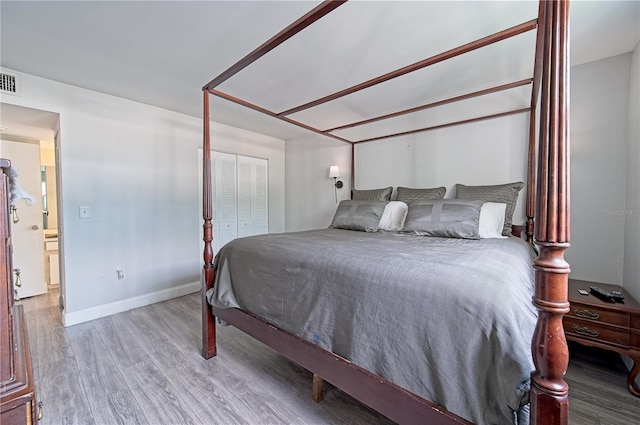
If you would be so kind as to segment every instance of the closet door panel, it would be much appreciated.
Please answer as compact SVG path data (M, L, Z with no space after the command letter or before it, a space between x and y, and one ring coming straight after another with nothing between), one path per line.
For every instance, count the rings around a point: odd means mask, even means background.
M254 230L255 234L263 234L268 233L268 160L258 160L253 169L254 175L253 196L254 200L253 219Z
M268 160L212 151L211 156L212 223L213 229L213 248L215 254L228 242L239 237L268 233Z
M242 156L238 156L238 237L250 236L252 235L268 233L268 208L267 185L267 175L268 161L263 159L254 158Z
M252 186L252 167L245 157L240 157L239 155L238 160L237 176L238 182L238 236L243 237L248 236L253 234L253 216L252 211L253 207Z
M214 238L213 242L214 248L214 252L216 252L229 241L237 238L237 208L236 155L227 154L213 151L212 170L213 214Z

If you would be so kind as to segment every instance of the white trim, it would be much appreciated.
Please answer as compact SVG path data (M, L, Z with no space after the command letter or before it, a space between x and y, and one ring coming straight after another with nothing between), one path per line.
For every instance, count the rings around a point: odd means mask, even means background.
M201 282L192 282L175 287L111 303L97 306L74 312L67 312L63 313L62 321L64 326L66 327L93 320L118 313L145 306L196 292L200 290L201 286Z

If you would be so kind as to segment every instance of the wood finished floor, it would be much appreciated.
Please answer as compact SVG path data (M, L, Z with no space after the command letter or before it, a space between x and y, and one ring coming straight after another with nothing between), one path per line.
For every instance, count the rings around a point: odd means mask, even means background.
M200 299L197 293L66 328L62 328L57 305L57 290L45 295L23 300L29 330L37 396L44 406L44 417L40 425L76 424L81 425L126 424L174 425L185 424L389 424L393 423L327 384L324 399L319 405L311 402L311 374L258 342L231 327L220 327L218 334L218 357L205 361L200 355ZM570 425L623 425L640 424L640 399L632 396L626 391L626 369L617 355L572 345L572 355L566 379L570 386Z

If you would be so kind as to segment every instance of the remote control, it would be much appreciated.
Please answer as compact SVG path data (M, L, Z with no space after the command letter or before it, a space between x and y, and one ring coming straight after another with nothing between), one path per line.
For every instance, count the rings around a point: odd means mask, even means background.
M622 303L624 302L624 296L623 296L621 291L616 290L612 290L611 292L610 290L611 297L615 302Z
M604 290L598 287L594 286L590 286L590 290L593 294L606 301L615 302L615 300L610 292Z

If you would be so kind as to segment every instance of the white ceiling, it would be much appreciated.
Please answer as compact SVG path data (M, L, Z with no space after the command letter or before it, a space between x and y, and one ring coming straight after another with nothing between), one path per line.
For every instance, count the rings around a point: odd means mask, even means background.
M37 2L1 0L0 4L1 34L0 66L18 71L199 117L202 113L202 86L277 32L317 5L319 1L166 1L118 2L106 1ZM535 18L538 2L520 1L490 2L479 1L451 2L355 2L342 6L222 85L220 89L278 111L305 102L500 30ZM573 1L571 7L571 62L575 65L632 51L640 39L640 1ZM376 99L359 94L350 96L337 103L302 113L295 118L307 116L322 125L338 124L374 112L384 111L393 93L404 93L403 97L393 100L395 107L424 101L429 95L415 94L415 85L428 88L431 97L437 98L445 76L451 78L453 70L431 67L415 77L383 84ZM212 120L286 139L296 138L306 132L301 129L212 96ZM514 54L521 48L514 46L509 61L489 73L494 78L481 83L467 75L455 75L456 84L467 89L477 89L525 77L531 64L520 62ZM484 69L493 61L486 61L481 67L468 65L459 69ZM502 69L512 69L512 78L502 74ZM3 106L2 125L9 122ZM340 113L332 116L330 108Z

